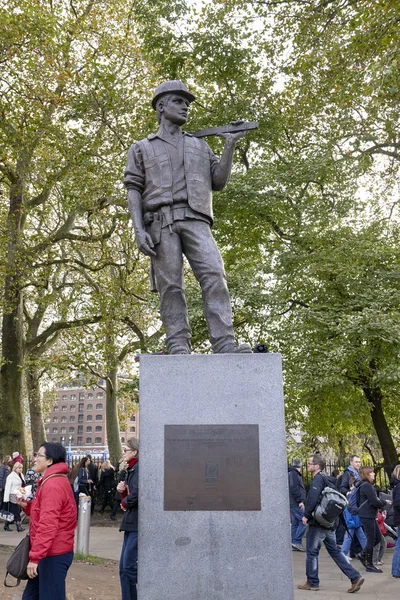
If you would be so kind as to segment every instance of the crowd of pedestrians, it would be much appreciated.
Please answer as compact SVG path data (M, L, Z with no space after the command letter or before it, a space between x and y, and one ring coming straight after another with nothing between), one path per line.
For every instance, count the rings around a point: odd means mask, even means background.
M28 580L22 600L65 600L65 579L73 558L74 536L77 520L77 502L80 492L94 499L95 490L104 492L100 514L109 506L111 510L110 518L114 520L119 506L124 514L120 528L123 538L120 562L120 581L123 600L137 600L138 501L139 453L138 441L132 437L123 447L124 455L115 467L106 459L99 470L89 455L82 458L79 464L70 469L67 464L65 448L59 444L44 442L24 474L24 460L18 451L4 458L0 467L0 507L13 515L17 531L24 531L21 525L21 510L29 517L31 546L28 568ZM372 467L362 466L359 456L352 456L349 465L342 475L338 472L327 473L325 460L320 454L313 454L308 459L307 470L313 477L307 494L302 475L303 463L297 458L288 469L292 545L293 550L304 552L306 561L306 583L297 585L300 590L318 591L319 587L318 558L322 542L332 559L349 580L348 593L358 592L365 579L350 561L357 557L367 572L383 573L379 567L387 545L381 533L385 530L386 508L393 505L393 527L400 526L400 464L394 468L391 479L392 500L379 498L375 486L375 473ZM345 532L343 541L339 539L337 522L329 528L321 524L315 513L323 491L327 488L339 491L348 498L348 506L339 517ZM400 542L397 541L392 562L392 576L400 579ZM21 492L31 485L31 497L28 501ZM10 524L6 522L3 529L11 531ZM352 509L354 497L358 509ZM306 538L305 548L302 541L305 534Z
M29 519L30 551L27 571L28 581L21 600L66 600L66 576L73 559L74 537L77 524L79 493L92 498L91 506L94 510L96 491L102 490L103 498L100 514L110 505L111 511L110 518L115 521L118 508L122 508L123 516L120 528L123 538L120 566L120 581L123 600L136 600L138 520L138 442L133 438L127 441L123 448L124 452L116 468L106 459L99 470L89 454L75 466L69 467L66 460L66 450L61 444L44 442L34 457L24 476L23 459L19 452L5 457L0 467L0 509L12 514L18 532L25 531L21 524L21 510ZM10 523L6 521L4 527L5 531L13 531ZM31 486L27 497L27 485Z
M380 499L374 486L375 473L372 467L366 466L361 467L360 457L352 455L349 465L342 474L336 471L330 475L325 471L326 463L322 455L314 454L308 459L307 470L313 476L307 495L302 476L302 462L298 459L293 460L288 472L291 524L291 538L293 550L305 552L306 558L306 583L297 585L300 590L318 591L319 587L318 562L319 551L323 542L332 559L350 581L349 593L358 592L365 580L351 562L352 558L349 553L352 548L353 557L358 558L367 572L382 573L380 566L386 547L386 542L382 534L385 529L386 508L393 504L393 527L400 526L400 464L395 467L391 476L392 499ZM316 509L321 500L323 490L329 489L336 490L347 497L349 505L330 527L322 525L316 516ZM400 542L397 540L392 562L392 576L400 579ZM306 546L301 542L306 531ZM340 526L344 529L344 538L340 533ZM358 542L359 548L355 549Z

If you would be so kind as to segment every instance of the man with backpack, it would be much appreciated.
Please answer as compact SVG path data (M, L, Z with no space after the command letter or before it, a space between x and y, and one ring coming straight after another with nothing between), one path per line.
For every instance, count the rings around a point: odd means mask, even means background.
M344 574L350 579L351 583L348 593L356 593L364 582L359 572L352 567L337 546L335 532L335 526L337 517L343 510L347 502L339 501L344 498L337 492L335 479L324 472L326 462L321 455L316 454L309 457L307 470L312 473L313 478L309 492L306 500L303 521L308 527L306 538L306 570L307 580L305 584L297 585L300 590L317 591L319 588L318 565L318 557L322 542L331 557ZM326 499L328 492L331 497L330 502L334 510L320 510L325 495Z
M350 464L345 470L342 476L339 477L337 481L337 488L344 496L350 491L350 487L349 483L350 477L354 477L357 481L359 479L359 475L358 470L360 469L361 463L360 457L356 455L352 455L350 458Z

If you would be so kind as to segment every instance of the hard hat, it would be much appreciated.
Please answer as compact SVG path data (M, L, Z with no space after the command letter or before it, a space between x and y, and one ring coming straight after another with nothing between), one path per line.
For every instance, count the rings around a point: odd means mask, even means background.
M156 89L153 96L152 102L152 106L155 111L156 107L156 104L159 98L163 95L170 93L178 93L184 96L191 102L195 101L195 96L191 93L189 91L184 83L178 80L174 80L161 83Z

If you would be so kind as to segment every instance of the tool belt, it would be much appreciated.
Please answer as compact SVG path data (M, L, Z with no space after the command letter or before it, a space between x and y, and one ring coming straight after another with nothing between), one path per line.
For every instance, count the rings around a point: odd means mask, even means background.
M162 214L157 212L146 212L143 216L143 222L145 226L151 225L154 221L158 221L162 220Z

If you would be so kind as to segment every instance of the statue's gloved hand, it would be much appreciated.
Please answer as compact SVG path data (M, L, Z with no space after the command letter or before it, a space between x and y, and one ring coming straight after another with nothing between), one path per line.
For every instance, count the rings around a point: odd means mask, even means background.
M231 133L223 133L219 134L219 137L223 137L227 142L232 142L236 143L237 141L245 136L246 132L244 131L239 131L241 132Z
M137 245L140 251L144 254L151 257L156 256L156 252L153 250L154 244L150 235L144 231L140 231L135 233Z

